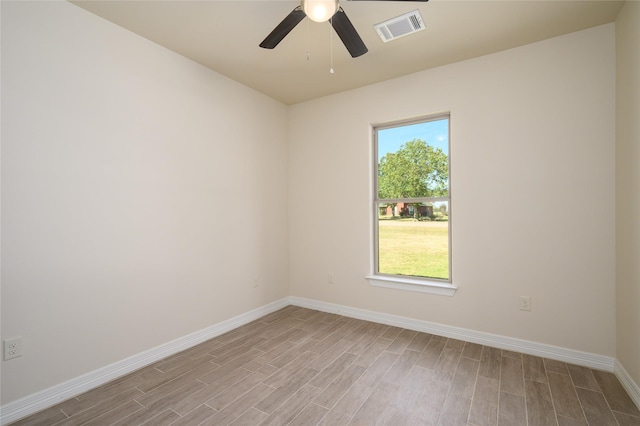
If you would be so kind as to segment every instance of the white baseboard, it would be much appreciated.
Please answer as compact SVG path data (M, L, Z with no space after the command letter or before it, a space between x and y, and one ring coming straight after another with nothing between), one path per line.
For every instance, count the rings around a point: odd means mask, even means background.
M614 373L637 407L640 409L640 387L633 379L628 373L622 365L616 359L614 369Z
M547 358L610 372L614 371L614 358L520 339L492 334L425 321L349 307L335 304L296 297L291 296L289 300L292 305L338 314L354 318L390 325L470 342Z
M640 388L629 375L621 364L614 358L508 337L398 316L298 297L290 296L245 313L136 355L5 405L1 407L0 424L4 425L35 413L172 355L201 343L289 305L293 305L423 332L552 359L611 372L616 375L636 405L640 408Z
M137 370L227 332L289 305L288 298L284 298L180 338L89 373L7 404L1 407L0 424L4 425L35 413Z

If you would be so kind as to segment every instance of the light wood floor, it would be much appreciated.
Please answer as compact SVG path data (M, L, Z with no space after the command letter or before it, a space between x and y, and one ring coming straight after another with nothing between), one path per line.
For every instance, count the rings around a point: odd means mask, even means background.
M360 320L289 306L277 312L16 423L20 425L276 425L488 425L640 425L640 412L612 374L560 362Z

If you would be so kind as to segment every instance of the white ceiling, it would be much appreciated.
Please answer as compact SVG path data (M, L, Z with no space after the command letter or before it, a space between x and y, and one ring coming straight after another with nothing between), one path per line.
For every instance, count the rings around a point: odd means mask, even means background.
M105 1L87 0L73 3L218 72L287 104L292 104L363 86L442 65L503 50L614 21L623 2L611 0L599 1L534 0L486 1L431 0L427 3L400 1L341 1L341 5L369 49L368 54L352 59L328 23L319 24L305 19L272 51L257 46L277 24L300 3L296 0L218 1L195 1L181 0ZM427 29L388 43L382 43L372 25L419 8ZM332 52L334 72L330 74Z

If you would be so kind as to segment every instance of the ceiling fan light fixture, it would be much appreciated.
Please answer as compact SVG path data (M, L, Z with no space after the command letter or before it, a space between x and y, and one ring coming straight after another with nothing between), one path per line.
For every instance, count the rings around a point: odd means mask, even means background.
M337 12L338 8L338 0L302 0L302 7L305 14L312 20L316 22L326 22Z

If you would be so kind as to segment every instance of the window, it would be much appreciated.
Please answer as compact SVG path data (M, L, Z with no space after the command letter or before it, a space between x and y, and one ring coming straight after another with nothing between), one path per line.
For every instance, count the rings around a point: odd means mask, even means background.
M445 114L408 122L381 125L374 128L374 168L375 172L373 210L374 234L373 275L368 277L374 285L452 295L455 289L451 282L451 216L449 115Z

